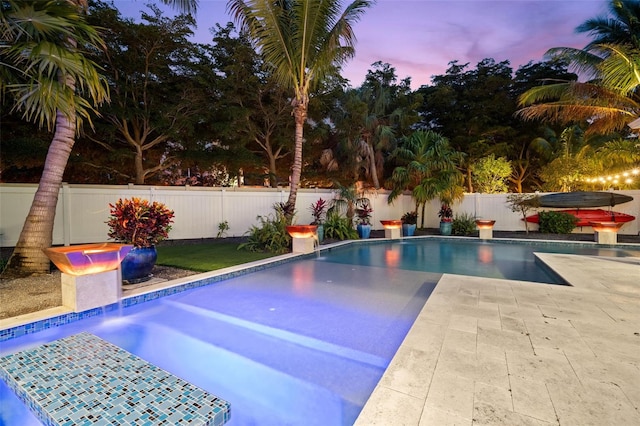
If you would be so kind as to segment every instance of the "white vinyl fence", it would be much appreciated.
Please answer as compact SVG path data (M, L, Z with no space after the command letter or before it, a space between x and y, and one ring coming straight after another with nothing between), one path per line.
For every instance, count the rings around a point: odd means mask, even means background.
M109 205L121 198L137 197L164 203L176 213L170 239L194 239L215 237L220 223L226 221L230 228L226 236L242 236L253 225L257 225L257 215L265 216L273 214L274 203L286 202L289 192L285 189L257 188L160 187L139 185L112 186L63 184L60 190L53 235L53 245L65 245L107 241ZM0 184L0 247L13 247L17 241L37 188L36 184ZM477 218L496 220L495 230L512 231L524 230L524 224L519 214L511 212L506 200L507 194L467 194L461 203L452 206L455 214L467 213ZM399 197L391 206L387 202L388 191L382 190L364 194L371 200L373 210L372 221L374 229L381 229L380 220L399 219L403 213L413 210L414 204L409 194ZM298 195L295 223L304 224L312 222L310 206L320 198L331 200L336 195L331 190L319 189L300 189ZM635 198L633 202L615 206L615 211L631 214L639 218L624 225L620 230L621 234L638 234L640 218L640 191L620 191ZM437 228L439 221L437 214L439 203L433 200L425 210L425 228ZM591 227L576 228L576 232L592 233ZM536 230L538 225L531 224L529 229Z

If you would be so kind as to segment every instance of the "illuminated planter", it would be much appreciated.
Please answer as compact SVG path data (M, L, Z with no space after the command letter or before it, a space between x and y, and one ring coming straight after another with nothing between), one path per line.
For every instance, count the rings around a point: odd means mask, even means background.
M385 238L398 239L402 237L402 220L382 220L380 221L383 226L385 230Z
M96 243L71 246L44 248L43 251L58 268L62 272L71 275L77 276L97 273L117 269L124 258L134 246L129 245L110 243Z
M129 245L110 243L99 243L60 247L56 247L43 249L44 252L61 271L62 297L63 306L70 308L76 312L80 312L118 302L121 294L121 281L119 267L121 262L133 246Z
M479 230L479 239L492 239L493 237L492 233L494 224L495 224L495 220L479 219L475 221L476 225Z
M624 222L589 222L594 231L595 238L595 242L602 244L617 244L617 233L620 228L624 225Z
M286 228L288 233L292 238L292 253L310 253L314 251L315 245L317 238L316 234L317 230L317 225L291 225Z

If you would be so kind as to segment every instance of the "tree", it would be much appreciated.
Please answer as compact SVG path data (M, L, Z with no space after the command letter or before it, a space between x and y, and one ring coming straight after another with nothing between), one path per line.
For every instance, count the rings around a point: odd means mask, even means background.
M527 120L539 119L566 124L588 122L587 134L593 134L625 130L628 123L640 115L640 105L636 90L640 82L638 61L640 45L640 4L636 1L610 0L609 5L610 16L591 19L577 27L576 31L590 33L595 38L582 49L560 47L551 49L545 54L550 57L558 57L568 61L578 72L594 78L586 83L576 82L558 82L530 89L520 97L518 115Z
M123 20L118 11L111 6L101 2L93 2L90 10L89 21L104 27L103 34L108 48L96 56L109 80L111 89L111 103L101 110L105 123L100 133L91 138L110 152L123 151L127 153L118 163L128 162L129 166L120 170L137 184L144 184L149 179L178 163L177 153L184 148L183 141L190 128L208 104L207 82L201 82L195 78L195 68L199 62L206 59L188 39L193 33L194 19L188 15L180 15L174 18L164 17L156 6L149 5L150 12L142 12L142 22L136 23L129 19Z
M49 272L50 261L41 250L51 245L56 206L63 173L75 141L76 132L84 120L90 121L90 115L96 105L107 99L107 90L94 64L86 58L84 48L97 49L103 47L95 29L87 24L82 12L86 7L86 0L55 2L43 0L2 1L0 21L3 37L1 55L2 82L0 89L11 97L15 109L23 112L23 118L54 129L54 134L45 162L45 166L30 210L13 253L3 274L15 276ZM166 0L165 3L177 3L183 6L195 6L195 0Z
M107 98L108 92L93 62L86 59L84 48L99 49L102 43L95 29L88 25L79 10L71 2L25 1L2 2L2 21L3 37L0 63L2 67L2 92L9 95L15 110L21 112L23 118L55 131L49 147L43 172L35 196L18 241L6 268L4 274L16 276L49 272L49 260L41 249L51 245L54 216L63 172L73 146L76 134L85 119L90 122L90 115L96 106Z
M492 154L482 158L473 164L472 168L472 172L478 193L503 193L508 191L507 181L512 173L512 168L510 163L506 158L502 157L497 158Z
M227 123L223 126L218 126L220 139L227 145L239 145L248 150L257 158L263 158L259 165L261 177L268 176L271 187L277 187L281 178L278 173L284 160L290 159L293 149L294 124L291 120L291 110L286 90L276 82L272 74L272 69L267 66L253 47L245 34L239 34L236 38L230 35L235 29L231 22L225 28L218 26L213 39L215 44L211 51L217 73L222 76L218 90L220 94L216 102L216 117L219 124ZM246 162L242 169L247 169Z
M600 173L601 165L594 152L605 142L607 138L587 135L578 125L565 128L557 139L556 137L551 146L553 160L541 168L540 175L543 182L542 187L547 190L564 192L581 189L585 185L584 180L586 176Z
M389 182L391 189L387 201L391 203L406 190L411 190L416 204L416 212L422 206L422 227L424 227L424 210L426 202L438 198L447 205L462 198L464 189L463 184L464 178L458 167L464 156L450 146L448 139L433 131L424 131L420 130L405 139L401 145L394 151L393 156L397 158L400 165L395 168Z
M467 69L469 64L459 64L457 60L450 62L446 74L432 77L432 86L424 86L418 90L424 96L424 103L420 109L421 117L421 127L439 132L450 140L451 145L457 150L467 154L464 161L460 166L465 174L467 191L473 192L471 166L474 161L490 153L500 155L511 140L515 123L513 116L516 106L516 100L512 92L512 71L508 61L496 63L493 59L487 58L478 63L475 69Z
M535 208L539 207L540 203L538 195L518 193L516 194L509 194L507 197L507 203L509 204L511 211L520 213L525 224L525 230L527 235L529 232L528 223L526 219L528 215L528 212Z
M296 0L275 2L264 0L246 2L242 0L228 0L228 7L233 17L255 42L267 63L274 68L274 75L277 81L285 87L293 89L294 94L291 102L295 123L294 154L287 211L294 213L297 195L302 169L303 128L307 118L310 91L338 67L354 55L355 34L352 26L375 0L355 0L343 10L341 0Z

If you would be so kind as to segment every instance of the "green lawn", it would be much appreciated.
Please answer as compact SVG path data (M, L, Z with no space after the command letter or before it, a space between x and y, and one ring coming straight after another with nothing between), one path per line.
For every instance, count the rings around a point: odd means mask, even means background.
M157 246L158 258L156 264L161 265L168 266L200 272L206 272L253 261L273 257L274 253L261 253L251 252L244 250L237 250L238 243L234 243L217 242L215 243L208 243L181 245Z

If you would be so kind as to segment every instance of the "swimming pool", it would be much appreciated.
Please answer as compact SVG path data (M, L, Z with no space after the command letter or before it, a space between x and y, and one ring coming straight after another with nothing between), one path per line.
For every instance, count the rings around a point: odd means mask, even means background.
M334 425L352 424L425 302L441 274L470 272L508 279L533 279L532 270L537 268L531 252L538 251L595 254L611 256L625 255L625 250L599 248L593 245L517 244L482 243L477 241L423 239L397 242L353 244L325 251L318 256L295 261L156 300L4 342L0 346L2 355L84 331L92 333L230 402L232 407L231 425L311 424ZM0 387L1 424L12 425L40 424L1 382ZM543 271L540 279L554 279ZM527 265L517 269L517 263Z

